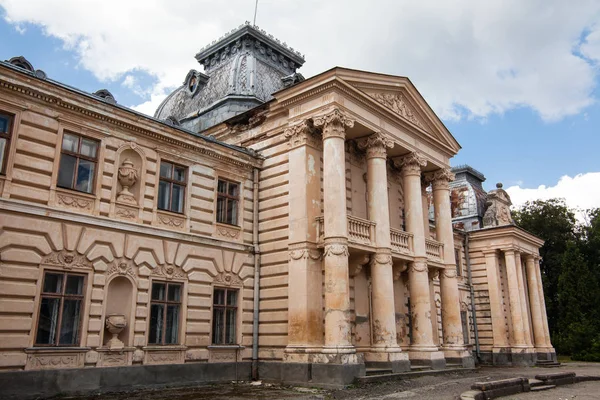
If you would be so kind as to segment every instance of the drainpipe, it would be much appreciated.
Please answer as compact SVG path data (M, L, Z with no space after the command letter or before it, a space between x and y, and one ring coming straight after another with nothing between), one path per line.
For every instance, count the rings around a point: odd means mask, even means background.
M472 279L472 275L470 259L469 250L469 233L465 231L464 237L464 241L465 257L468 274L469 285L470 289L471 305L472 316L474 328L476 350L476 354L477 362L480 363L480 347L478 331L478 327L476 315L475 302L474 289Z
M253 316L252 351L252 380L258 380L258 338L259 316L259 290L260 286L259 282L260 278L260 253L258 235L258 229L259 225L258 218L258 212L259 172L259 168L254 168L253 173L253 239L254 261L254 281Z

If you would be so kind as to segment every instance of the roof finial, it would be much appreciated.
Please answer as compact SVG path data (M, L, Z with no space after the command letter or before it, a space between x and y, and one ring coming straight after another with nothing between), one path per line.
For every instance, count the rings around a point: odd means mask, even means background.
M253 26L256 26L256 20L257 10L258 4L258 0L256 0L255 7L255 11L254 15Z

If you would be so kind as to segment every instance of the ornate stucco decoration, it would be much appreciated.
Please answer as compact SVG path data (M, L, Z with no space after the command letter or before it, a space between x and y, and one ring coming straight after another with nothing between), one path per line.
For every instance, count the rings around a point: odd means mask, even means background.
M338 109L337 108L326 114L313 118L314 126L318 128L322 128L322 134L324 140L330 137L337 137L345 139L345 129L354 127L354 121Z
M426 129L423 123L419 119L413 108L407 102L402 93L373 93L369 95L377 101L395 112L405 119L422 129Z
M187 279L187 274L181 268L174 265L166 264L168 265L160 265L153 269L152 270L151 275L160 277L164 279Z
M230 227L221 225L217 225L216 228L216 232L218 236L228 239L236 239L240 238L241 228L237 227Z
M62 193L56 193L58 204L82 210L92 210L93 206L95 200L90 198L83 197Z
M111 92L106 89L101 89L97 91L92 95L99 97L109 104L116 104L117 102Z
M486 204L487 208L483 218L483 223L484 227L509 225L514 224L511 214L510 207L512 203L508 194L503 188L502 182L496 185L497 189L488 192Z
M125 159L122 163L118 170L118 180L122 187L122 189L117 197L117 201L120 201L132 204L137 204L135 197L130 191L129 189L135 184L138 179L138 170L134 166L133 162L129 159Z
M400 158L394 160L394 164L396 167L401 169L401 174L412 175L421 175L421 169L427 165L427 160L422 156L416 152L412 152L407 155Z
M86 257L75 252L72 252L65 250L61 251L52 253L43 258L42 264L46 264L51 265L60 266L66 269L81 268L92 269L92 264Z
M358 143L358 147L362 150L366 150L367 154L367 158L387 158L387 148L393 148L394 142L383 134L379 132L376 132L371 135L365 140Z
M321 258L321 252L316 249L310 249L304 248L306 249L295 249L289 251L289 260L299 260L303 259L320 260Z
M345 144L346 148L346 152L348 153L350 160L351 164L355 165L359 167L364 168L366 159L365 156L365 152L360 150L358 143L354 140L347 140Z
M449 168L444 168L425 175L427 182L431 182L433 189L449 189L449 183L455 179L455 176Z
M229 286L243 286L243 281L236 275L229 272L221 272L214 277L213 281L215 284Z
M304 145L310 145L310 146L318 149L322 147L322 140L317 129L315 127L312 119L309 119L289 127L284 130L284 135L289 141L290 146L293 148Z
M110 267L106 272L107 276L116 275L114 274L123 275L127 275L137 280L137 274L135 269L129 260L122 259L120 260L115 260Z
M400 279L402 275L402 273L407 271L408 269L408 264L409 263L406 262L399 264L394 264L393 267L393 280L396 281Z

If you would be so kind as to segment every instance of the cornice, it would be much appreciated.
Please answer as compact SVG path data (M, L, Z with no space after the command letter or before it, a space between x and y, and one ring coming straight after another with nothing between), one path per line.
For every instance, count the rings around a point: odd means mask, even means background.
M146 129L131 123L126 122L103 114L75 104L60 97L52 94L48 94L36 89L23 85L11 82L5 79L0 79L0 89L9 90L56 106L69 111L80 114L93 119L109 123L113 125L177 147L194 151L217 160L224 161L251 170L254 166L259 167L262 163L262 159L258 158L251 161L249 160L244 161L240 156L244 157L246 155L241 152L234 157L226 155L219 151L164 135L158 132ZM162 129L171 129L175 130L175 128L160 125ZM209 138L200 138L208 142L212 139ZM148 119L147 122L159 122ZM111 106L102 102L103 106ZM116 112L122 111L115 107ZM196 137L189 133L190 137ZM210 142L205 144L211 146ZM232 152L236 150L231 149Z
M496 238L513 236L516 239L526 243L527 244L542 247L545 241L515 225L504 225L502 226L490 227L467 232L472 241L477 240L481 240L489 238Z

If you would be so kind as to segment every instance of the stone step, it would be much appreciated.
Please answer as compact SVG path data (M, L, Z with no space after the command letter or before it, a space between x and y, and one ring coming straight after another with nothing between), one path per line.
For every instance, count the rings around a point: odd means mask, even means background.
M411 365L411 367L410 367L412 372L425 371L433 370L431 366L427 366Z
M402 380L426 376L432 376L449 374L454 373L471 373L478 370L475 368L449 368L451 369L435 370L423 370L399 373L392 373L359 377L356 380L357 383L362 384L380 382L395 380Z
M537 367L542 368L557 368L561 366L561 363L555 362L537 362L536 365Z
M366 376L383 375L392 373L392 369L371 368L366 368Z
M556 385L543 385L541 386L531 387L531 392L542 391L552 389L556 387Z
M539 386L543 386L545 385L544 381L532 378L529 379L529 384L531 388Z

